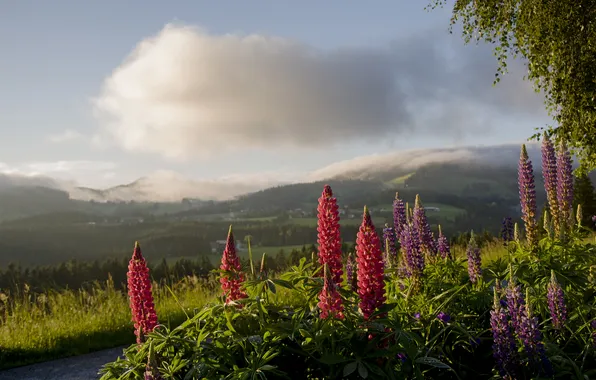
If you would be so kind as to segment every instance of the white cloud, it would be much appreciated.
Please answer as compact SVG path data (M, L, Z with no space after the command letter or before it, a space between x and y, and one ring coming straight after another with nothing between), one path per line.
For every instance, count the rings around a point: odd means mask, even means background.
M205 157L228 150L245 148L284 149L291 147L323 147L347 141L362 140L378 141L384 137L412 132L446 136L494 130L499 116L544 116L540 96L536 96L528 83L521 81L521 65L510 65L517 77L503 82L495 88L491 87L495 66L494 58L488 48L464 47L461 39L431 31L413 39L396 41L384 48L358 48L324 51L290 40L260 35L211 35L193 27L167 25L161 32L140 42L127 59L106 78L99 94L94 100L95 113L102 126L99 138L111 140L126 150L154 153L171 158ZM449 54L445 52L445 44L451 44Z
M66 130L62 132L57 134L51 135L48 138L49 141L53 143L61 143L70 142L83 139L84 137L81 133L74 130Z

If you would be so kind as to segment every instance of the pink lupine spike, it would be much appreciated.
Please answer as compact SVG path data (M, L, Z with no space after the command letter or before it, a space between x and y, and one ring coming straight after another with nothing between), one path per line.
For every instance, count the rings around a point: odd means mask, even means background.
M128 292L132 317L137 338L137 343L142 344L145 339L145 335L153 331L158 323L152 292L152 287L148 268L145 260L142 254L139 243L135 242L133 254L128 266L127 280L128 284Z

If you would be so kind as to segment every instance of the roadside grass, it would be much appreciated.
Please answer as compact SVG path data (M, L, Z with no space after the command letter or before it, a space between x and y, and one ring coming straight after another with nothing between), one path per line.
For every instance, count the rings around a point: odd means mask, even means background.
M42 294L30 294L26 292L8 297L0 297L0 370L65 357L83 354L103 349L132 344L135 340L127 295L121 291L116 290L113 283L109 280L104 284L97 283L89 290L67 290ZM157 312L160 318L160 323L171 326L176 326L194 314L194 310L216 300L217 283L213 281L209 282L195 277L188 277L170 287L172 294L166 285L153 284Z

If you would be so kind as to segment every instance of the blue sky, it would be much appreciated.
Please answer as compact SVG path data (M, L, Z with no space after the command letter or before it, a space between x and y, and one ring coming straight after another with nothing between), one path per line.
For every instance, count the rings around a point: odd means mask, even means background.
M200 1L104 1L100 2L8 0L0 3L0 170L25 174L36 173L74 180L84 185L102 187L127 182L156 171L170 170L195 179L266 172L270 176L287 176L312 171L341 160L404 149L520 142L548 121L537 98L522 79L523 67L515 64L512 76L496 88L491 87L495 61L486 47L465 46L459 36L448 36L449 10L424 11L424 2L405 1L350 2ZM152 38L133 58L129 56L140 42Z

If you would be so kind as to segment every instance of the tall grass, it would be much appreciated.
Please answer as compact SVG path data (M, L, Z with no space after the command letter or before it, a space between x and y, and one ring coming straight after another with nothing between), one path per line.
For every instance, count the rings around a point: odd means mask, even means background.
M10 295L0 294L0 369L8 368L63 357L82 354L102 349L131 344L135 341L127 295L123 291L116 290L112 281L108 279L106 283L95 283L89 290L75 290L53 291L43 294L31 294L26 286L20 293ZM176 326L194 313L194 309L200 308L209 302L215 301L217 284L212 280L207 280L194 277L189 277L170 285L153 283L157 311L162 324L169 326Z

